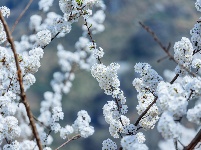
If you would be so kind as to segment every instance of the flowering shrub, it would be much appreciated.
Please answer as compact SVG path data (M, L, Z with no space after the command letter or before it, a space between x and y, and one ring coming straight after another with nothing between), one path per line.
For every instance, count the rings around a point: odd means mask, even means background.
M59 7L63 14L62 16L53 12L49 12L49 8L53 5L53 0L39 0L39 9L47 14L45 19L38 15L32 15L30 18L29 28L33 34L22 36L21 41L14 41L12 37L12 32L8 27L5 17L9 17L10 13L10 9L5 6L0 6L0 113L0 142L4 150L51 150L51 145L54 139L50 134L51 132L58 133L62 139L68 139L65 143L58 147L57 150L63 147L71 141L80 138L86 138L94 134L95 130L91 123L91 119L87 111L82 110L77 113L77 118L72 125L68 124L62 126L59 121L64 119L64 114L62 110L62 96L69 93L74 79L74 67L78 65L80 69L90 71L92 75L98 82L101 89L103 89L105 94L111 96L112 100L107 102L103 107L103 115L106 121L109 125L109 132L112 138L119 138L118 145L109 138L102 142L102 150L114 150L118 149L129 150L149 150L145 143L145 137L141 131L153 129L156 124L158 132L162 135L165 140L158 143L161 149L185 149L183 150L199 149L201 134L200 126L201 122L201 105L200 101L201 91L201 79L200 74L201 60L200 56L201 44L201 36L200 32L201 22L197 21L191 32L191 40L183 36L174 46L174 55L171 55L168 51L170 47L163 46L153 31L148 27L141 23L142 27L150 33L166 53L169 58L176 62L174 76L169 83L164 79L147 63L137 63L134 67L134 71L140 74L140 78L133 79L133 85L138 92L137 97L139 103L136 107L139 117L134 124L130 120L126 115L128 110L124 93L120 87L120 82L117 72L120 67L118 63L112 63L107 66L101 61L105 51L93 40L93 35L104 31L104 27L103 23L105 19L104 11L106 8L103 0L59 0ZM43 51L49 43L55 39L66 36L71 30L71 26L81 18L83 21L82 29L83 33L75 44L76 52L67 51L61 44L57 44L57 49L58 63L61 71L54 72L51 82L52 90L44 93L44 99L41 103L39 116L34 117L31 111L27 100L25 91L33 85L36 80L34 75L38 70L40 66L40 62L43 57ZM197 131L185 127L181 121L185 116L189 122L195 123L198 127ZM201 1L197 0L195 4L198 11L201 11ZM192 101L196 101L194 107L190 108L188 104Z

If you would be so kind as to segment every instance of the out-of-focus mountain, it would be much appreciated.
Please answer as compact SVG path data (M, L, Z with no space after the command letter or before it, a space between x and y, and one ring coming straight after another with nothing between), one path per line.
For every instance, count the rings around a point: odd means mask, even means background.
M157 64L157 60L165 56L165 54L152 38L138 23L140 21L149 26L158 36L166 46L170 41L172 45L170 50L173 51L174 42L179 40L184 36L190 38L189 32L192 27L201 14L197 13L193 1L183 0L142 0L138 1L132 0L104 0L107 6L105 26L105 32L102 33L95 36L96 43L103 48L105 52L105 55L102 61L106 64L113 62L118 62L121 64L122 68L119 75L121 82L121 87L125 93L129 107L129 111L128 115L130 118L132 123L134 123L138 116L135 109L137 103L136 92L132 85L133 78L137 76L134 72L133 67L137 62L148 62L157 71L162 75L164 69L167 68L174 69L175 64L168 60L165 60ZM87 110L92 118L92 123L95 127L96 132L92 137L76 141L68 145L63 149L76 150L88 150L101 149L101 144L104 139L111 138L108 132L108 126L105 122L102 115L102 107L108 100L112 100L113 97L105 96L98 86L98 84L89 72L79 71L76 71L76 79L73 83L73 86L70 93L63 98L63 109L65 113L65 119L63 124L67 123L70 124L76 117L76 112L82 109ZM54 40L50 45L46 47L44 57L41 63L41 67L36 75L37 81L28 91L28 95L33 111L34 109L37 115L40 102L43 99L42 94L46 91L51 89L49 82L51 80L53 72L59 69L57 65L56 47L58 42L63 44L69 51L74 51L74 44L81 34L80 22L74 24L71 32L64 38ZM33 1L32 5L17 27L14 33L15 39L19 39L20 35L27 33L28 27L28 22L31 15L42 13L38 11L38 1ZM0 5L6 5L11 8L11 16L7 19L11 26L28 2L27 0L0 0ZM156 134L155 130L145 132L147 137L146 143L150 148L150 150L156 150L157 147L156 143L161 139L160 135ZM58 2L56 1L51 9L61 13L58 8ZM61 138L56 138L55 143L55 147L64 142Z

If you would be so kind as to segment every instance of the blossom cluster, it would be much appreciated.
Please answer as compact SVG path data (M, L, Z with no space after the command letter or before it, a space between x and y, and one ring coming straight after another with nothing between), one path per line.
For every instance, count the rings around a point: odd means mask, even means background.
M61 68L61 72L55 72L53 76L54 78L51 82L53 92L48 91L44 93L44 99L41 103L40 114L38 118L35 118L37 122L36 125L42 145L45 146L44 150L50 150L51 148L46 146L52 144L53 140L52 136L50 134L52 130L56 133L60 133L60 137L64 139L74 134L78 134L82 137L86 138L94 133L94 128L90 125L91 119L87 112L83 110L78 112L78 116L72 125L67 125L63 128L58 121L63 120L64 116L61 102L63 93L67 94L70 90L74 77L73 68L78 65L81 69L90 70L90 66L96 62L94 55L89 47L90 41L86 38L86 34L82 36L76 44L76 49L75 53L64 50L63 45L58 45L58 50L59 64ZM63 16L59 15L54 12L48 12L54 1L39 0L39 9L42 9L47 15L44 19L39 15L31 15L29 27L33 34L29 35L23 35L20 41L14 41L17 52L17 55L23 79L23 85L26 91L36 80L34 75L38 70L40 66L40 60L43 56L45 47L56 37L62 37L71 31L71 24L82 17L91 19L90 17L93 5L101 9L105 8L104 4L101 0L99 4L95 1L84 1L80 4L79 1L69 1L69 2L60 0L59 3L61 10L64 14ZM14 56L9 45L0 46L0 83L1 125L1 144L4 139L9 143L4 145L3 149L13 149L11 150L25 149L29 150L38 149L36 142L33 140L28 140L32 135L32 131L29 125L29 119L24 104L21 103L20 96L20 89L15 62ZM98 25L104 29L104 25L101 25L104 20L105 16L103 11L99 10L98 11L95 16L91 17L99 23ZM0 44L4 43L7 37L2 23L0 20ZM0 10L4 17L10 15L10 10L3 5ZM70 12L67 12L68 7L65 7L71 2L73 3L69 6L73 8ZM22 138L21 143L16 140L18 137ZM97 21L97 15L103 19ZM46 133L47 128L50 133ZM19 133L23 130L23 134ZM99 30L101 33L103 30Z
M62 102L63 94L68 94L72 86L72 82L75 78L75 70L80 69L90 71L92 75L98 82L101 89L103 89L105 94L112 96L113 100L107 101L103 108L103 115L106 121L109 125L109 133L114 138L120 138L119 141L123 150L149 150L145 143L145 137L140 129L148 130L154 128L157 122L157 130L164 137L165 141L159 143L159 148L164 149L164 145L169 144L169 140L173 139L176 144L181 138L187 145L193 137L190 136L183 140L184 130L188 130L181 124L182 117L186 117L189 122L201 125L201 104L199 100L201 91L201 78L199 77L201 65L201 58L199 53L201 49L201 24L199 20L190 32L191 36L191 40L184 37L174 45L174 57L171 58L178 64L175 68L175 78L170 82L165 81L148 63L137 63L134 67L135 72L140 74L141 77L133 79L133 85L137 91L138 104L136 108L140 116L134 125L127 116L128 108L124 94L120 87L120 81L118 77L118 71L121 66L117 63L112 63L107 66L103 64L101 60L104 55L104 50L94 42L92 35L102 32L105 28L103 24L105 17L104 11L106 7L102 0L59 0L59 5L62 15L49 11L55 0L39 0L39 9L45 13L44 18L40 15L35 14L30 17L29 29L33 32L29 35L23 35L19 41L13 41L17 51L17 58L21 69L22 83L25 91L36 82L34 74L38 71L46 46L55 38L59 38L64 36L71 31L72 24L82 18L84 22L82 26L83 33L76 43L74 52L66 50L62 44L57 44L57 50L58 62L60 69L53 73L53 78L50 83L53 90L44 92L44 100L41 102L40 113L38 117L34 117L41 144L44 146L44 150L51 150L50 146L53 142L52 131L59 134L62 139L70 138L75 135L86 138L94 134L94 127L90 125L92 120L87 111L82 110L77 113L77 117L71 125L67 124L63 127L59 122L64 119L64 113L62 110ZM16 66L15 57L10 46L6 41L7 39L5 30L1 20L0 23L0 62L0 143L4 150L14 150L27 149L25 150L39 149L35 139L32 134L32 130L29 125L31 122L27 114L27 108L22 102L20 97L21 93L18 76L19 71ZM117 150L117 144L108 138L102 142L102 150ZM10 16L10 9L2 5L0 11L4 17ZM197 0L194 6L201 12L201 1ZM187 136L191 133L196 134L195 130L189 130ZM96 10L92 15L92 9L94 5ZM188 103L194 103L193 107Z

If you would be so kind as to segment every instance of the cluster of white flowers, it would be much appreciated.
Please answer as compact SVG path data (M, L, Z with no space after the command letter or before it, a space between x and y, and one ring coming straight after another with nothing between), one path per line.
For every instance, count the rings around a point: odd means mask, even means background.
M0 20L0 44L1 44L6 41L6 37L7 39L6 34L4 30L2 22ZM7 18L10 14L10 9L5 6L1 6L3 7L0 7L0 11L4 17L7 16Z
M173 119L173 115L169 112L164 112L161 117L158 123L157 128L158 130L162 135L165 139L170 139L179 138L181 133L180 126L180 124L175 122Z
M56 133L58 132L60 133L60 137L64 139L68 137L68 138L73 134L79 134L83 137L86 138L94 133L94 128L88 124L92 121L86 111L82 111L78 112L78 118L74 121L73 125L67 125L62 128L58 121L63 118L63 113L61 107L62 106L61 101L63 93L68 94L72 85L71 81L73 81L75 77L74 73L75 67L80 67L80 69L88 70L89 72L91 65L97 62L92 52L89 47L90 43L89 39L84 36L81 36L75 45L76 51L72 52L65 50L63 46L60 43L57 47L58 51L57 54L58 58L58 63L62 71L58 71L53 74L53 78L50 83L54 92L48 92L50 91L44 93L44 101L41 102L40 115L37 119ZM36 41L40 47L45 46L50 42L51 38L59 32L60 34L56 37L60 37L71 31L71 24L74 16L73 15L66 19L66 13L64 18L52 12L47 13L47 17L41 25L41 16L31 16L37 19L37 22L31 22L30 27L33 30L38 31L36 37ZM50 141L51 136L46 134L40 126L40 136L43 142L43 145L49 145L53 141ZM60 7L65 3L70 3L74 1L60 1ZM84 14L80 14L79 18L80 17ZM43 35L47 34L48 37ZM50 110L52 110L52 115L50 111ZM77 13L79 13L80 9Z
M90 126L89 124L91 121L91 119L87 112L84 110L80 110L82 111L79 111L77 115L77 119L74 122L72 126L74 130L75 133L79 133L81 136L82 137L87 138L87 137L92 135L94 132L94 127Z
M138 63L134 66L135 72L140 73L141 77L142 78L135 78L133 81L133 85L139 93L140 92L155 92L156 88L158 83L163 80L161 76L159 76L157 72L153 69L152 69L150 65L146 63Z
M99 83L99 87L100 85L101 89L104 89L105 93L105 94L109 95L113 95L113 97L116 97L116 92L118 95L119 91L120 82L117 75L117 70L119 69L120 65L116 63L112 63L108 66L106 66L102 64L97 64L93 65L91 69L91 73L94 78L96 78Z
M0 9L1 12L4 17L6 16L7 18L10 14L10 9L9 8L5 6L1 6Z
M43 30L39 32L36 34L37 44L39 44L41 47L47 45L51 42L51 32L50 31L46 29L47 30Z
M61 106L62 93L68 93L74 79L73 66L79 66L81 69L90 70L91 65L97 62L92 52L89 47L90 43L84 34L83 35L76 44L76 53L67 52L60 44L58 47L59 64L61 68L61 72L54 72L54 78L51 82L52 87L54 92L44 92L44 101L41 102L40 114L38 118L37 118L39 122L36 124L42 144L46 146L51 144L53 140L52 136L46 133L45 127L56 133L60 132L61 138L65 138L74 133L80 134L82 137L86 138L94 133L94 128L88 124L92 121L86 111L80 111L77 118L72 126L66 125L63 129L58 121L64 118ZM74 1L68 1L60 0L59 3L61 9L64 14L63 17L53 12L48 12L53 3L53 0L48 1L46 0L40 0L38 4L40 9L47 13L47 17L43 19L40 15L31 15L29 27L35 33L31 35L24 35L21 37L21 41L15 41L15 44L20 67L22 71L24 89L27 90L36 80L34 74L40 66L40 60L43 56L43 50L56 36L61 37L70 32L72 23L76 21L81 17L87 18L87 16L92 15L92 7L95 3L97 7L103 9L104 5L103 1L101 0L99 4L95 1L88 0L82 1L72 0ZM28 139L32 134L31 128L28 126L29 122L24 105L20 103L20 88L18 80L14 57L9 47L0 47L0 83L1 125L1 141L6 138L10 144L4 145L4 149L19 149L22 147L27 149L38 149L35 141L22 140L19 144L15 139L17 137ZM104 27L102 24L105 17L104 12L98 9L96 15L91 17L95 18L104 31ZM6 34L2 22L0 22L0 44L6 41ZM9 16L10 11L7 7L3 6L0 10L4 17ZM67 13L68 6L73 8ZM20 135L20 128L24 133ZM102 55L100 47L99 56ZM46 147L45 150L49 150L51 148ZM17 118L19 120L19 127L18 124ZM98 16L102 18L98 20ZM67 5L71 3L73 5ZM13 117L14 114L17 117Z
M136 72L140 74L141 78L134 78L133 85L138 93L137 97L138 101L137 110L139 115L144 114L136 124L132 124L129 118L125 116L128 110L124 93L120 88L120 81L118 78L117 72L120 67L119 63L112 63L107 66L101 62L104 52L101 47L97 48L95 41L92 39L92 35L102 32L105 28L103 24L105 17L104 11L105 6L102 0L59 0L59 6L63 14L62 16L52 12L48 12L53 4L54 0L39 0L39 8L48 14L45 19L38 15L31 16L29 27L35 34L22 36L20 41L15 41L20 68L22 69L23 84L26 91L36 80L34 75L40 66L40 60L44 55L43 49L56 37L62 37L71 31L71 27L72 23L77 21L83 16L84 22L82 27L83 33L75 45L75 52L67 51L60 43L57 47L58 63L61 70L54 73L51 82L53 92L48 91L44 93L44 99L41 104L39 117L35 118L38 122L36 125L44 150L52 150L47 146L54 142L50 132L60 133L62 139L70 138L70 136L77 134L84 138L91 136L94 132L94 127L90 126L91 118L85 110L79 111L73 124L62 127L59 122L64 118L61 101L63 94L68 94L75 76L74 71L76 67L84 70L91 71L92 76L98 81L100 87L104 90L105 94L112 96L113 100L107 102L103 107L103 113L105 120L109 125L109 132L113 138L117 138L121 137L121 147L125 150L148 150L148 147L144 144L145 139L144 133L137 131L142 128L145 130L153 129L158 120L157 129L165 139L172 139L176 140L183 136L183 126L181 126L180 121L185 114L189 121L201 125L201 103L195 103L194 107L190 109L187 108L189 102L201 96L201 78L197 76L191 77L189 74L191 67L196 69L196 75L201 67L201 61L200 57L197 53L201 50L201 23L198 21L190 32L192 36L191 41L187 38L183 37L180 41L175 43L174 48L174 59L178 64L174 72L179 75L180 79L175 83L164 82L161 76L146 63L137 63L134 68ZM32 131L29 125L29 121L24 104L20 102L20 89L14 57L8 44L0 47L0 142L4 150L16 150L25 149L27 150L38 149L35 139L29 140L32 135ZM117 144L109 139L103 141L101 150L117 150ZM2 23L0 20L0 45L6 41L6 34ZM4 17L10 15L10 11L7 7L3 6L0 10ZM195 4L198 11L201 11L201 1L197 0ZM92 16L92 5L98 8ZM21 138L21 142L16 141L17 138ZM48 135L46 132L47 128L49 131ZM6 138L7 144L3 142ZM158 118L161 113L161 119ZM89 34L90 40L87 37ZM23 134L20 134L22 130Z
M148 111L144 117L140 120L139 125L144 129L146 130L155 128L154 127L156 122L158 121L159 117L159 112L158 108L155 103ZM143 113L149 105L153 102L155 98L153 94L151 93L145 93L141 92L137 94L138 103L139 103L136 108L138 112L139 115Z
M179 128L180 132L180 139L179 139L181 143L189 144L189 142L193 139L196 134L196 131L193 129L187 128L181 125L180 126ZM175 149L175 145L174 144L173 139L169 139L167 140L163 140L159 141L158 146L160 149L161 150L166 150ZM183 149L183 145L182 145L178 143L178 149ZM195 149L197 149L196 147Z
M19 88L18 78L17 78L15 62L14 61L14 56L12 55L10 50L3 47L0 47L0 65L1 63L0 71L1 77L0 82L2 83L1 85L1 89L0 93L3 94L7 93L7 92L11 91L15 94L19 94L20 89ZM23 78L24 76L23 81L25 88L26 89L30 87L34 82L35 84L35 78L33 75L33 73L37 72L37 71L40 66L40 58L42 58L43 54L43 50L40 48L34 48L27 53L19 54L18 57L20 65L22 72Z
M124 136L121 140L121 146L122 146L124 150L133 150L131 149L136 150L148 150L148 147L144 144L143 143L145 142L145 138L143 134L143 133L140 132L135 135L129 136Z
M192 44L188 38L182 37L181 41L176 42L174 46L174 58L177 62L178 64L176 68L175 69L176 74L182 75L183 76L187 74L186 69L190 70L191 65L193 57L193 49L194 51Z
M138 93L139 91L137 98L138 98L138 102L139 104L137 106L138 113L140 116L153 101L154 101L155 97L156 89L159 82L163 80L161 76L160 77L156 71L152 69L150 65L146 63L138 63L134 66L135 72L140 73L141 77L142 78L135 78L133 81L133 85L136 89ZM158 121L159 117L158 118L159 113L158 108L156 105L157 104L153 104L144 117L140 120L139 125L145 129L146 130L155 128L154 127L156 122Z
M96 34L101 32L105 30L105 28L103 24L103 23L105 19L105 15L103 10L99 10L92 16L87 18L87 21L90 26L91 24L90 29L90 30L92 34ZM86 26L84 25L83 24L82 28L85 32L86 35L88 32L88 30Z
M38 4L39 6L39 10L44 10L42 11L47 12L49 9L53 4L54 0L40 0Z
M1 140L0 144L2 141L2 140L6 138L7 140L11 140L15 139L15 138L20 136L20 131L21 133L20 127L18 125L18 121L15 117L11 116L8 116L4 118L2 117L1 116L0 132L0 142Z
M92 9L91 11L92 6L99 2L99 0L59 0L59 5L61 10L64 14L65 19L69 20L71 22L77 22L80 17L83 16L84 18L88 18L88 16L92 14Z
M158 85L157 90L158 99L156 103L159 109L160 113L162 113L165 111L171 112L175 118L175 120L179 119L180 118L185 114L186 114L188 102L186 97L188 96L186 92L181 85L182 84L177 83L171 84L161 81Z
M201 0L196 0L195 5L195 6L197 10L197 11L201 11Z
M106 139L108 140L104 140L102 144L102 150L116 150L117 148L117 147L116 143L111 140L112 139Z
M201 103L196 105L195 106L195 107L191 109L188 110L187 115L187 119L191 122L193 122L199 125L201 124Z

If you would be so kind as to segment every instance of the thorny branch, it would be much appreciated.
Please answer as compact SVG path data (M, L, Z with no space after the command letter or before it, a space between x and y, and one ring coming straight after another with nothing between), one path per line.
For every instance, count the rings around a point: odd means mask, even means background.
M31 111L30 106L27 100L26 95L23 84L22 74L21 69L19 63L18 56L11 33L6 21L5 20L1 12L0 13L0 20L1 20L5 30L7 37L7 39L11 46L11 48L13 52L16 65L17 70L17 74L20 86L20 92L21 92L20 94L22 101L25 106L28 117L31 125L33 134L36 139L36 140L39 150L42 150L42 145L37 131L36 126L34 122L33 116Z

